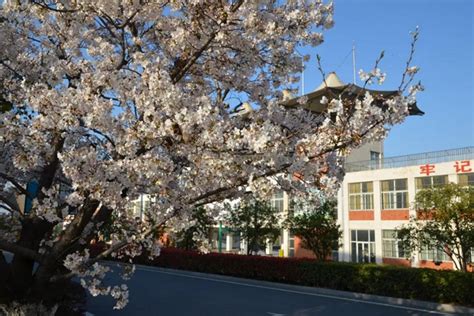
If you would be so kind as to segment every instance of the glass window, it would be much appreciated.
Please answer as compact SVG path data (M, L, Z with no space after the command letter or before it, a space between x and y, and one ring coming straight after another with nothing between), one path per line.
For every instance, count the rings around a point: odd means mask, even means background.
M282 191L278 191L274 193L271 199L271 206L279 212L283 212L284 208L284 192Z
M416 190L427 189L435 187L442 186L448 184L448 176L446 175L441 175L443 176L438 176L420 177L416 178Z
M375 237L374 230L351 230L351 257L353 262L366 263L375 263Z
M358 262L357 259L357 243L355 242L351 242L351 261L354 262Z
M366 193L371 192L373 192L373 183L371 182L365 182L361 183L362 192Z
M397 231L395 230L382 230L382 243L383 257L392 258L404 258L405 256L405 252L402 246L400 241L397 236Z
M474 173L465 173L467 174L462 174L458 175L458 183L463 186L474 186Z
M360 193L360 183L350 183L349 186L349 193L351 194Z
M373 182L362 182L360 183L353 183L349 184L349 206L350 210L373 210Z
M368 230L361 230L357 231L357 241L369 241L369 234Z
M396 179L394 183L395 183L395 189L398 190L406 190L408 189L407 184L407 179Z
M421 251L420 256L421 260L427 260L440 262L441 261L451 261L451 260L447 254L440 248L432 248L425 246L421 248Z
M130 215L135 216L140 216L141 214L141 199L140 199L130 202L129 207Z
M284 229L280 230L280 234L272 243L272 255L275 256L279 256L279 252L282 247L283 242L284 230L282 230Z
M232 249L238 249L240 250L241 239L240 232L234 232L232 236Z
M447 184L448 182L448 176L434 176L432 177L433 183L433 187L439 187Z
M376 151L370 151L370 160L375 161L379 161L381 158L381 153Z
M294 257L295 248L294 247L294 237L295 239L294 233L293 235L291 231L288 232L289 236L289 257Z
M339 261L339 254L338 250L332 250L332 254L331 252L332 256L331 254L332 261L337 262Z
M386 180L381 182L382 194L381 192L382 209L404 209L408 208L408 196L407 179L398 179L394 180Z
M144 206L143 211L146 212L150 210L151 203L150 199L146 199L144 202Z

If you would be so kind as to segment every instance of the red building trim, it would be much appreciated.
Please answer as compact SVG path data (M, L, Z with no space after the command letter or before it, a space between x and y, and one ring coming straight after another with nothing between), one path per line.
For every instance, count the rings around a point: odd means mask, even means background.
M417 219L424 220L431 220L433 217L433 213L430 211L417 210L416 213L416 215Z
M444 261L439 264L440 265L434 264L436 263L431 260L420 260L419 265L420 268L427 268L439 270L453 270L454 268L453 262L448 262Z
M374 220L374 211L372 210L362 210L352 211L353 210L349 211L349 220Z
M381 213L381 220L408 220L409 218L409 210L407 209L398 209L394 210L382 210Z
M382 262L383 264L394 265L400 266L411 267L411 263L410 260L401 258L382 258Z
M294 238L294 257L299 258L307 258L314 259L316 258L313 252L309 250L302 247L302 242L300 238L296 236ZM332 256L331 255L325 259L328 261L330 261L332 260Z

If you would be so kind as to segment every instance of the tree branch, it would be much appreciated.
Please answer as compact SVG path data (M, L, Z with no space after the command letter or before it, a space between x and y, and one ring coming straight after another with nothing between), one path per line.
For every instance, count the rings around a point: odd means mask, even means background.
M5 240L0 239L0 249L13 253L17 255L31 259L38 262L42 262L42 258L41 255L32 250L18 245L14 243L9 242Z
M221 28L211 33L208 39L201 48L194 52L190 58L184 60L180 58L177 62L178 67L173 70L170 76L174 84L180 81L187 72L196 62L209 47L214 40L218 34ZM230 12L232 13L236 12L243 3L243 0L240 0L231 6Z
M14 185L22 194L26 195L26 196L31 198L30 194L28 193L26 189L21 186L14 178L4 173L0 172L0 177L1 177L5 179Z
M1 201L7 205L12 211L15 211L21 214L21 211L17 205L15 204L9 199L3 195L0 194L0 201Z

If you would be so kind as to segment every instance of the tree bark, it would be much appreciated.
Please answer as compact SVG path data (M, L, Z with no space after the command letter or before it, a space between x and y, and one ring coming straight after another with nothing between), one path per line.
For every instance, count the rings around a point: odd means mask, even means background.
M100 204L98 201L92 200L86 200L80 212L77 214L72 222L60 237L46 257L43 263L38 268L35 274L33 289L34 292L40 292L49 283L51 278L56 274L61 267L64 259L67 254L70 253L73 248L74 243L83 237L85 238L88 236L81 236L86 225L91 222L92 217Z
M24 297L24 296L33 282L33 269L35 261L31 258L20 253L15 254L10 265L10 273L7 282L10 286L12 295L15 297ZM18 239L17 246L28 249L34 252L38 251L39 244L44 235L52 226L51 224L37 217L33 218L26 218L22 220L22 227L19 240Z

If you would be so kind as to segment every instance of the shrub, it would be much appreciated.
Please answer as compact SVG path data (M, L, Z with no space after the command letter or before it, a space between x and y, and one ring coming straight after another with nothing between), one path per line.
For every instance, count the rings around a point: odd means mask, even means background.
M467 273L456 271L443 271L420 268L411 268L395 266L387 266L371 264L359 264L343 262L319 262L312 259L300 258L284 258L212 253L204 254L172 248L163 248L160 256L151 261L144 255L134 258L134 263L199 272L225 275L253 279L317 287L394 297L432 301L440 303L451 303L469 306L474 306L474 273Z

